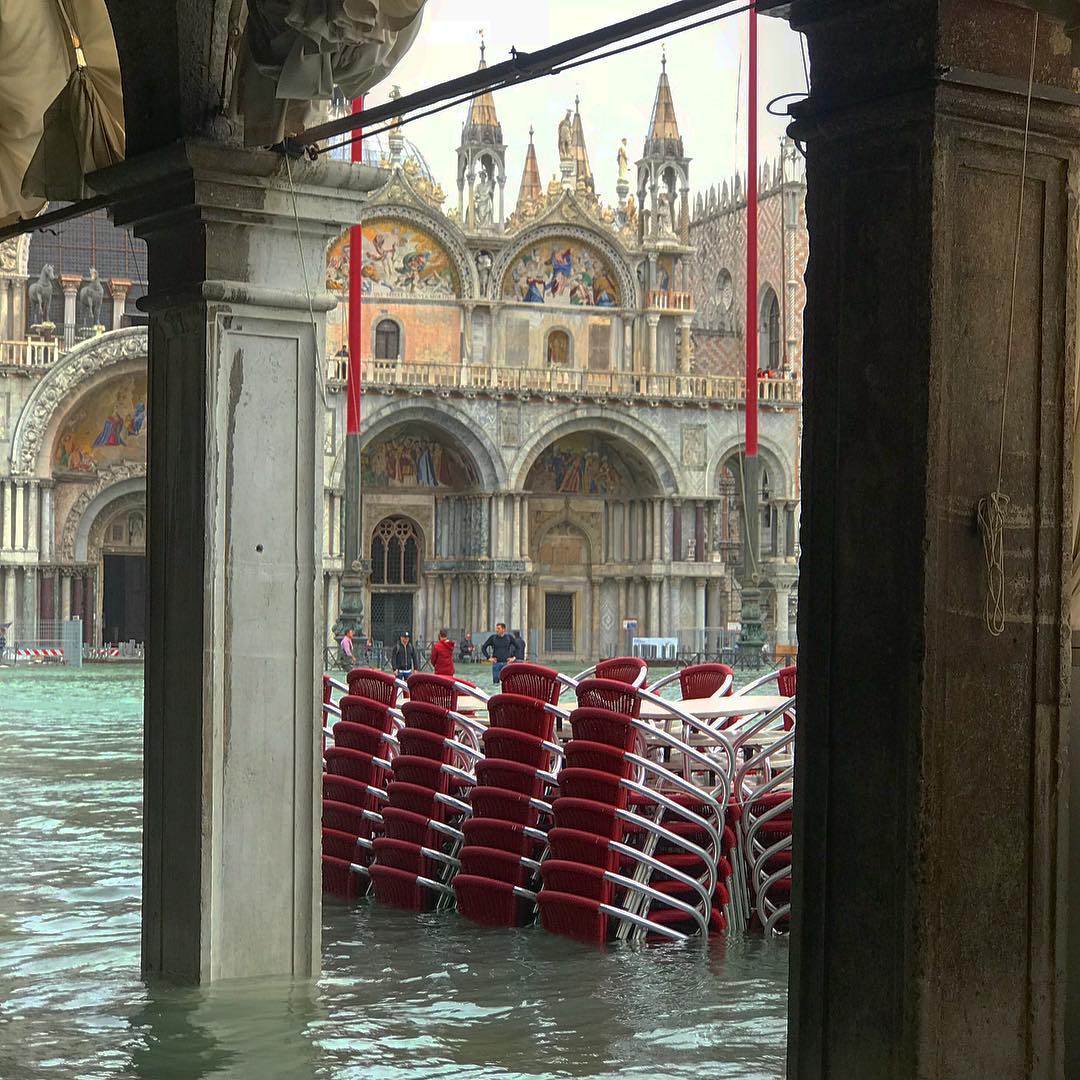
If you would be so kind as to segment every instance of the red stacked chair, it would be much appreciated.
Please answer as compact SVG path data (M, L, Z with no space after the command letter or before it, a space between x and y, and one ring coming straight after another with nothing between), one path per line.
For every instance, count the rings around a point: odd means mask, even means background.
M599 661L595 669L595 677L602 679L624 682L636 687L641 687L645 685L648 669L646 661L638 657L618 657Z
M772 761L774 754L790 752L795 722L793 714L785 712L783 724L785 734L768 747L764 747L740 770L733 799L737 800L742 852L745 858L751 900L757 926L770 932L785 930L790 922L791 867L793 792L792 788L793 768L789 766L776 773ZM793 697L796 692L796 666L788 666L775 673L778 690L782 697Z
M551 812L549 791L554 787L561 752L553 739L559 685L554 671L517 662L503 670L503 691L488 701L489 728L483 734L485 758L476 765L477 785L471 793L472 818L463 825L465 841L460 853L461 869L452 883L460 913L479 924L505 927L526 925L534 918L537 880ZM542 698L507 691L506 673L525 667L509 685L546 695Z
M364 872L371 860L372 840L382 826L381 810L387 798L386 785L391 775L391 764L398 744L394 733L401 722L395 708L398 688L394 679L377 670L357 669L348 674L350 692L338 701L341 718L332 729L334 746L324 751L322 834L323 893L352 900L368 891Z
M558 704L562 686L558 673L551 669L536 664L525 662L515 662L504 667L500 680L501 692L530 698L553 705Z
M725 925L721 907L729 902L725 887L716 882L716 831L701 815L717 815L719 807L688 792L662 794L641 783L650 769L643 734L636 721L641 700L629 682L600 677L582 680L577 689L579 706L570 717L573 735L565 750L565 765L559 776L559 796L553 804L555 826L550 830L550 853L541 866L543 885L538 897L541 922L548 930L582 940L602 943L619 934L620 927L636 926L651 938L680 936L703 928L707 920L715 930ZM653 764L651 773L662 775L664 770Z
M452 678L418 673L408 679L410 698L402 707L404 726L398 735L400 750L394 761L394 777L387 787L387 803L383 809L383 835L373 840L375 860L369 869L374 894L381 902L410 910L429 911L445 903L452 894L448 884L457 866L456 853L462 839L461 825L470 813L466 798L474 782L473 763L479 756L472 731L455 712L459 688Z
M711 697L719 692L731 694L734 674L732 667L721 663L702 663L683 668L678 673L682 700L690 700Z

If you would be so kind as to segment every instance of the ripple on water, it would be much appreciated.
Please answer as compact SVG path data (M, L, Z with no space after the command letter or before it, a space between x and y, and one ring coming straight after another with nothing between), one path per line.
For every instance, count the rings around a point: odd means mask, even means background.
M314 983L267 979L199 989L148 987L138 979L140 896L142 671L124 668L2 670L0 725L0 934L0 1076L5 1079L146 1077L155 1080L332 1078L336 1080L419 1080L423 1078L526 1080L624 1077L773 1080L783 1075L787 954L785 944L744 938L687 947L589 949L534 930L483 932L453 914L419 917L366 904L353 908L328 903L324 911L323 975ZM57 715L64 716L63 754L53 733Z

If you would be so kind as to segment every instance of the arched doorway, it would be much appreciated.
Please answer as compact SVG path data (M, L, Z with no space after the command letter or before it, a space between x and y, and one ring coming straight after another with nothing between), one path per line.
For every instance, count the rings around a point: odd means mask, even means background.
M390 516L379 522L371 537L369 553L371 565L371 635L374 642L382 642L388 649L404 629L415 633L413 626L416 610L415 600L420 584L423 541L417 524L405 516Z
M540 628L543 653L548 656L580 656L586 651L584 644L588 598L585 593L591 574L591 554L587 537L581 528L569 521L563 521L552 526L539 540L537 555L537 570L542 582L543 603L540 612L542 623Z
M140 642L145 641L146 621L145 517L145 505L138 505L133 508L125 506L110 513L101 530L101 575L102 585L101 634L103 643Z

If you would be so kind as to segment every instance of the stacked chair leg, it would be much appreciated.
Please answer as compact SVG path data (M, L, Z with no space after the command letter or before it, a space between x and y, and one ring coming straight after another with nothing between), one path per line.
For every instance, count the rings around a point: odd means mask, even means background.
M559 794L553 805L555 825L550 834L551 853L541 866L543 886L537 898L541 921L547 930L587 941L602 942L620 937L683 939L693 933L706 933L724 926L724 912L715 907L721 846L722 802L646 756L645 727L637 718L641 699L632 683L599 678L582 680L577 689L578 707L571 715L572 738L565 749L565 764L559 776ZM670 748L690 757L696 752L673 736L664 736ZM722 905L729 901L720 891Z
M546 695L547 700L509 692L494 695L488 702L489 727L483 734L484 757L476 766L477 785L471 793L472 818L463 825L464 845L460 853L461 869L453 884L459 912L476 923L493 926L523 926L533 921L539 877L552 811L550 802L563 752L553 740L555 720L564 716L550 700L558 697L556 675L531 665L515 664L504 671L503 683ZM516 680L506 678L510 669L531 668Z
M334 745L324 750L322 829L322 869L324 894L352 900L368 891L368 869L373 855L373 839L382 829L382 810L388 798L386 790L399 744L396 735L403 721L396 707L398 688L394 679L381 672L358 669L348 674L350 693L341 698L334 710L342 718L330 729Z
M467 797L475 784L475 763L482 756L478 748L479 725L456 712L458 685L453 679L417 673L409 678L410 699L402 707L404 726L398 734L400 750L394 761L394 778L387 786L382 835L372 841L374 860L368 870L376 899L385 904L416 911L433 911L453 902L451 882L460 864L458 854L463 838L462 826L472 814Z

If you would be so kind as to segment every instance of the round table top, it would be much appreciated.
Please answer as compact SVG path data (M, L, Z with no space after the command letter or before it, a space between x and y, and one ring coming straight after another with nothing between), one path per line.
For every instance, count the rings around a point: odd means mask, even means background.
M710 720L731 717L754 716L773 711L790 703L794 707L794 699L777 695L748 694L743 696L733 695L672 701L673 705L697 719ZM640 717L645 720L657 720L678 719L673 714L654 702L646 701L641 704Z

